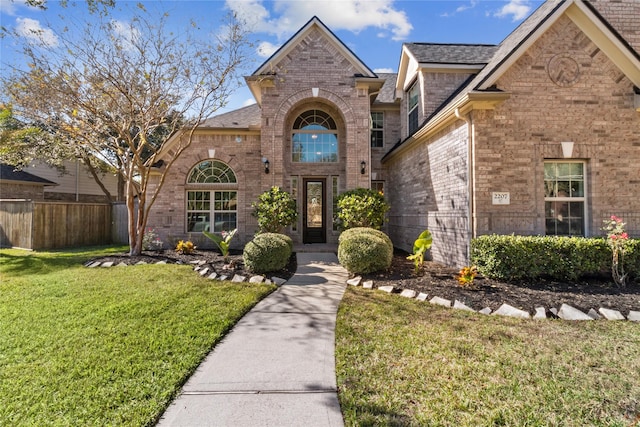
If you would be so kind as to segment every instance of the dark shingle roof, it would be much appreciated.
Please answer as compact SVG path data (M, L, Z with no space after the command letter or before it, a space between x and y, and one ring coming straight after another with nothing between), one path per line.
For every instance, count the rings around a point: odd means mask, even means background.
M441 111L448 105L455 102L458 98L473 90L478 90L505 61L537 30L563 3L552 1L546 1L537 9L510 34L497 46L494 46L493 56L489 58L484 67L479 73L471 77L464 83L446 100L421 124L420 128L425 126ZM386 153L383 160L389 156L409 139L409 137L399 142ZM415 58L423 62L419 57ZM488 49L485 53L489 53Z
M406 43L404 45L419 63L450 64L471 65L488 63L499 47L495 45L473 44L452 44L430 43Z
M244 107L206 119L200 127L217 128L230 128L245 129L251 126L260 126L261 122L261 108L256 104L251 104L251 105Z
M397 73L377 73L379 78L386 79L376 98L375 103L395 103L395 86L397 77Z
M13 181L28 182L36 184L41 184L46 186L59 185L54 182L29 173L22 170L16 170L14 166L9 165L0 163L0 180Z

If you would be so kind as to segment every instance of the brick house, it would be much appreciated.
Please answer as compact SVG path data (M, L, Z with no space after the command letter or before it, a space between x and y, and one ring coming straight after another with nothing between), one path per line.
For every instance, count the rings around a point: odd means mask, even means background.
M218 231L238 227L237 246L249 241L258 227L250 206L262 192L276 184L295 195L300 211L298 223L287 231L297 244L335 243L340 232L333 225L334 196L348 189L365 186L382 190L392 207L386 229L395 246L409 251L418 233L427 228L434 234L432 259L451 265L467 265L470 238L484 234L508 234L598 236L603 219L613 214L623 217L632 235L640 234L640 34L640 1L586 1L545 2L499 45L406 43L401 50L398 74L375 74L318 19L313 18L246 80L258 103L207 120L200 128L191 147L175 162L148 222L168 244L179 238L198 240L203 229Z

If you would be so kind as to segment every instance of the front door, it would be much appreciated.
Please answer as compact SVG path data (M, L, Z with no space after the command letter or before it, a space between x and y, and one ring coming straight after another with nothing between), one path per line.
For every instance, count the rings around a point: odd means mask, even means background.
M303 228L303 243L326 243L326 229L325 206L326 193L325 188L325 181L317 179L304 179Z

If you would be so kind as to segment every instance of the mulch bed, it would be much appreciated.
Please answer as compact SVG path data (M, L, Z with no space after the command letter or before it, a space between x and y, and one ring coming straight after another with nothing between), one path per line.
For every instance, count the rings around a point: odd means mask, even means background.
M255 274L248 271L244 268L242 252L231 250L229 256L229 262L226 262L220 253L212 250L197 250L190 254L184 254L171 250L160 250L158 251L143 251L141 255L135 256L131 256L125 253L106 256L91 260L90 262L106 262L111 261L116 265L122 262L129 265L135 265L141 261L150 264L154 264L163 260L169 263L174 263L194 265L198 262L209 267L211 272L214 271L220 275L225 275L231 278L235 274L249 278ZM266 274L265 277L278 277L287 280L294 275L297 266L295 253L290 258L288 265L282 270Z
M437 296L452 301L457 300L477 310L488 307L494 311L505 303L534 314L536 307L559 308L564 302L587 313L589 309L608 308L618 310L625 315L630 311L640 311L640 283L632 283L621 289L616 286L610 278L591 278L575 283L540 280L509 283L477 276L474 282L475 289L467 289L460 286L457 280L458 270L430 261L425 261L424 271L419 275L415 275L413 262L406 259L408 254L398 250L395 254L389 271L363 275L363 280L373 280L375 287L391 285L401 289L409 289L428 294L428 299Z

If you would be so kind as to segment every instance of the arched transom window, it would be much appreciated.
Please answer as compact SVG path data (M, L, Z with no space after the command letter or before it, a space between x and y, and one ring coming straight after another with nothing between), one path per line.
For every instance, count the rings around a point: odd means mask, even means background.
M330 115L320 110L308 110L299 115L294 122L292 134L292 161L304 163L329 163L338 161L338 135L336 123Z
M187 180L188 183L236 183L236 176L232 169L224 163L216 160L206 160L195 166L190 173Z
M206 160L195 166L188 175L187 185L192 185L198 188L187 190L187 206L186 210L187 216L187 232L194 232L211 231L215 232L230 231L237 227L237 203L236 176L232 169L224 163L216 160Z

